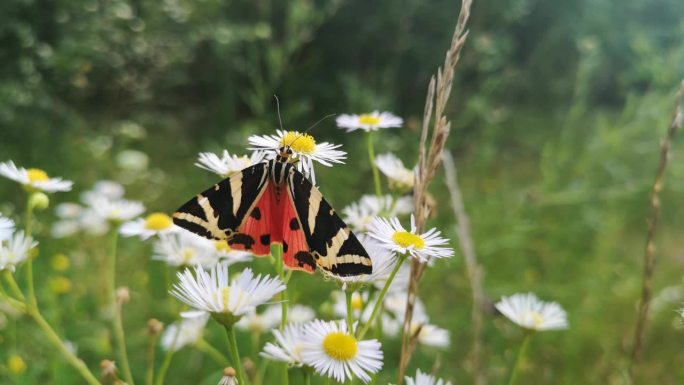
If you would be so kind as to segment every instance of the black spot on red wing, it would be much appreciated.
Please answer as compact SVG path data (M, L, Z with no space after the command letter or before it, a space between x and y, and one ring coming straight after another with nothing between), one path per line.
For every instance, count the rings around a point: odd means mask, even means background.
M300 251L294 255L294 257L300 267L308 266L312 269L315 269L315 263L313 259L312 255L310 252Z
M287 252L289 247L286 241L283 241L283 252L287 253L285 252Z
M290 230L295 231L300 229L300 227L299 223L296 218L292 218L289 224L289 226Z
M262 245L270 245L270 234L264 234L260 236L260 241Z
M234 235L232 239L228 241L228 244L231 245L239 244L244 246L246 250L250 250L255 242L255 240L250 236L246 234L240 233L238 233Z
M256 220L260 220L261 218L261 213L259 207L255 207L250 214L250 216Z

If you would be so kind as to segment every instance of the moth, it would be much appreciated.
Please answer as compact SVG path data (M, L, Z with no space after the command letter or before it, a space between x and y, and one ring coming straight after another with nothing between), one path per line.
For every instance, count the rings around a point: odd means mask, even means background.
M249 251L258 256L269 255L271 243L282 243L284 265L291 269L300 270L312 273L317 267L330 274L343 277L372 273L371 259L358 239L323 197L319 190L290 162L293 152L289 146L279 147L276 158L246 168L197 195L179 208L172 216L175 224L198 235L215 240L225 240L233 249Z

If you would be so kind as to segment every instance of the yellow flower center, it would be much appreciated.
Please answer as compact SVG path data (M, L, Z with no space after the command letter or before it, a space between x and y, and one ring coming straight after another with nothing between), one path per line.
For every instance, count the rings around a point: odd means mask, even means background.
M358 349L357 342L353 336L342 332L333 332L326 336L323 341L323 348L327 355L339 361L344 361L349 360L355 357Z
M182 251L182 256L184 263L184 264L189 265L192 260L195 257L196 253L194 249L190 248L184 248Z
M531 318L534 328L539 327L544 323L544 319L542 315L539 313L535 311L534 311L528 316Z
M392 235L392 239L395 243L404 248L409 248L407 247L413 246L414 248L419 250L425 247L425 243L423 239L419 236L415 234L409 232L403 231L397 231Z
M380 123L381 119L377 116L372 115L368 114L361 114L358 119L360 124L372 126L378 125Z
M72 282L68 278L64 277L56 277L49 282L49 286L51 291L55 294L60 295L66 294L70 292L72 288Z
M40 169L32 168L27 170L27 175L30 183L31 182L48 181L49 179L48 174L44 171Z
M222 297L222 302L224 311L228 309L229 308L230 288L231 287L225 287L221 289Z
M157 231L164 230L170 228L173 224L172 218L164 213L160 213L156 212L158 213L153 213L147 216L145 220L145 228L151 230Z
M352 298L351 305L353 310L358 311L359 311L362 309L363 303L362 299L360 295L354 295Z
M315 151L316 147L316 143L314 138L310 135L301 133L294 131L287 131L281 140L281 145L286 146L290 146L295 152L300 153L311 154Z
M25 362L20 356L16 355L12 355L8 358L7 363L7 367L11 373L16 374L20 374L22 373L26 370L27 366Z
M228 252L232 251L232 249L226 240L221 240L219 241L215 241L215 247L216 251L229 253Z

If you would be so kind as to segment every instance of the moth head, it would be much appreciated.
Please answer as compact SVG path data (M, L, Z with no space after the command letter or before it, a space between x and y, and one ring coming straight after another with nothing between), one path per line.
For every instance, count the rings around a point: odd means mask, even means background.
M280 156L287 159L288 158L290 158L293 154L293 152L290 146L283 146L278 149L278 151Z

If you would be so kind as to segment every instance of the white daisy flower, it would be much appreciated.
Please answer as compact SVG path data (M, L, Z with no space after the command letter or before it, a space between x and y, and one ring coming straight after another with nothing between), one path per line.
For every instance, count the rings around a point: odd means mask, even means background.
M402 161L393 154L389 153L378 155L375 159L375 164L380 171L388 178L389 184L392 189L403 190L409 190L413 188L414 184L414 171L405 167Z
M128 221L140 215L146 210L142 202L123 199L112 200L106 197L102 196L94 198L91 206L95 214L102 218L106 219L113 222L121 222Z
M23 231L20 230L4 241L0 241L0 271L7 270L12 272L15 270L15 266L27 259L29 256L30 250L38 245L38 242L35 242L31 236L26 236Z
M330 274L325 274L329 277L343 283L355 283L370 284L386 280L389 276L394 268L398 260L393 252L382 245L377 241L364 234L359 234L357 237L368 253L372 263L372 270L371 274L363 274L352 276L338 276Z
M337 117L336 120L338 127L347 129L347 133L359 129L366 131L376 131L382 128L401 127L403 123L403 119L388 112L384 112L374 111L375 112L358 115L354 114L342 114Z
M278 148L285 146L289 146L293 152L292 158L296 163L297 169L309 177L315 186L315 176L313 166L313 161L315 161L329 167L334 163L343 163L346 158L346 152L337 150L341 145L331 144L327 142L317 143L311 135L294 131L289 131L277 130L277 135L264 135L260 136L254 135L248 138L249 145L256 146L250 150L266 150L265 159L272 159L276 157Z
M396 202L391 195L387 195L380 197L376 195L363 195L360 200L349 205L342 210L345 222L356 232L366 232L374 217L380 215L395 216L408 214L413 211L413 206L412 197L407 196L398 198Z
M17 167L12 161L9 161L0 163L0 175L17 182L21 184L27 189L31 191L56 192L61 191L70 191L73 185L72 181L65 180L59 177L55 178L50 178L46 172L40 169L34 168L26 169L21 167Z
M389 292L386 296L383 302L383 305L386 311L395 319L399 321L403 324L406 310L407 299L408 293L406 292ZM413 314L411 323L413 325L426 324L430 322L426 312L424 304L421 299L416 297L414 304Z
M144 240L156 235L167 234L180 231L180 228L174 225L171 217L164 213L156 212L149 215L145 218L139 218L133 221L126 222L121 226L120 231L121 234L128 237L133 236L138 236Z
M271 360L284 362L291 366L298 367L302 367L304 363L301 353L302 353L304 331L302 324L289 324L281 331L273 328L272 332L275 338L275 342L266 343L260 355L261 356Z
M164 261L170 266L178 267L185 266L195 266L199 265L206 269L212 269L219 261L219 256L217 250L213 245L213 241L196 236L188 232L182 231L161 235L155 242L153 247L154 253L151 259Z
M415 218L412 214L411 219L411 231L406 231L395 216L389 220L378 217L374 219L369 228L369 235L379 241L383 246L394 252L402 254L408 254L422 262L426 262L433 258L441 258L453 256L454 252L452 248L448 247L449 240L444 238L440 237L441 232L433 228L422 234L416 234Z
M205 313L197 317L188 318L175 322L166 328L163 333L160 341L162 348L166 351L173 350L174 352L178 351L184 347L189 345L193 345L199 341L202 337L204 329L209 319L208 314Z
M521 294L520 293L509 297L503 297L499 302L495 304L496 309L516 324L526 329L539 331L564 329L568 328L567 314L557 302L544 302L540 300L533 293Z
M326 322L319 320L315 320L304 325L304 333L301 354L304 363L314 368L320 375L332 378L341 383L351 380L355 376L361 379L364 383L368 383L371 378L369 374L377 373L383 366L383 354L380 343L376 339L359 341L347 331L346 321L332 321Z
M451 336L449 331L432 324L419 324L411 323L412 336L417 331L418 331L418 342L424 345L444 349L450 348L450 340ZM420 326L420 332L418 329Z
M180 282L174 285L171 294L198 311L210 312L214 315L225 315L238 318L269 300L276 294L284 290L285 286L280 279L259 275L255 277L251 269L244 269L238 277L229 282L228 266L224 264L218 264L207 273L199 266L195 268L195 275L188 268L177 274Z
M123 198L125 190L123 186L117 182L106 180L99 180L94 185L92 189L81 193L80 198L83 203L91 206L103 197L112 200L118 200Z
M287 324L300 324L311 321L315 318L315 314L314 310L307 306L298 304L289 307L287 317Z
M420 369L418 369L414 378L405 376L406 385L452 385L452 383L438 378L436 378L420 371Z
M3 240L9 239L14 231L15 227L15 226L14 222L10 219L1 215L0 216L0 242Z
M232 155L226 150L224 150L221 158L216 154L209 152L203 152L199 154L198 159L195 166L212 172L222 177L226 178L243 169L258 163L262 161L265 154L261 151L255 151L249 157L245 155L243 156Z
M244 316L234 325L240 329L255 333L261 334L276 327L280 324L282 316L282 307L279 305L269 305L263 313L257 313L256 310L251 311Z
M248 262L252 260L252 254L248 252L244 251L236 250L231 247L226 240L219 240L213 241L202 238L200 239L210 242L216 252L220 262L225 264L230 265L241 262Z

